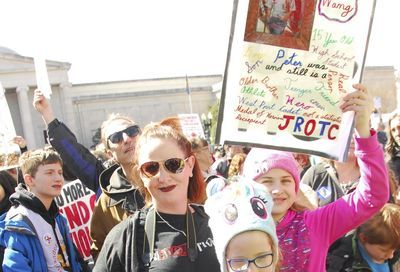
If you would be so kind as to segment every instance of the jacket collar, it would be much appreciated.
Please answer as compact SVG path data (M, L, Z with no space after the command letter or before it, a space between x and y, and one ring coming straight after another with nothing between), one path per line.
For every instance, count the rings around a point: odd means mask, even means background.
M100 186L103 192L104 192L109 195L112 194L117 194L126 192L131 191L135 189L132 185L127 179L124 174L121 167L117 164L114 164L114 165L107 169L102 172L99 178L100 180Z

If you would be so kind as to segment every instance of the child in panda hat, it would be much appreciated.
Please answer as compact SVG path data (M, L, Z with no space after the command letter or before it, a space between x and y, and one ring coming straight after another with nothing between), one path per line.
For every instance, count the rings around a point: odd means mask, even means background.
M217 255L221 265L221 271L225 272L230 271L246 271L249 267L253 269L262 267L262 271L277 271L278 251L278 239L276 234L275 225L271 215L271 211L273 203L272 199L265 187L250 180L245 181L243 177L236 177L238 181L230 182L222 178L214 179L207 185L207 192L208 198L205 204L205 209L210 217L209 225L213 233L214 241Z

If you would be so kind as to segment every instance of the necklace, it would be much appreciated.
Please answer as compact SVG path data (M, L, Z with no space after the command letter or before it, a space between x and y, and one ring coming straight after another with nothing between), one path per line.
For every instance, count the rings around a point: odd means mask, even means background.
M186 237L186 233L185 232L174 227L166 220L161 216L157 210L156 209L156 213L160 218L160 219L172 229L182 234Z
M172 229L182 234L186 237L186 244L188 255L190 262L195 262L198 255L197 244L196 231L194 219L189 205L186 212L186 233L174 227L167 221L152 207L148 210L145 219L144 231L145 233L143 241L142 261L145 267L149 267L154 257L155 250L154 249L155 239L156 219L157 215L161 218L163 222L167 224Z

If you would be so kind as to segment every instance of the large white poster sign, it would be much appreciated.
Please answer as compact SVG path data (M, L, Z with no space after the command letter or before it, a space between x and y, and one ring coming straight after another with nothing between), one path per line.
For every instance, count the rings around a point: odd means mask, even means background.
M364 64L364 59L375 2L371 0L294 0L241 0L235 2L230 42L217 131L217 141L233 144L244 144L318 155L342 161L347 157L348 142L352 131L353 113L342 114L339 107L342 97L353 90L352 84L360 81Z
M10 160L9 155L12 156L20 152L18 145L12 143L12 139L16 136L15 128L13 122L5 94L5 90L0 81L0 170L11 168L18 166L15 164L10 164L10 161L16 163L15 160Z
M12 118L10 112L9 108L5 95L5 90L3 87L1 81L0 84L0 131L1 135L0 136L0 141L4 138L8 140L8 141L13 138L16 134Z
M36 76L37 86L42 92L44 96L49 100L52 93L51 86L49 81L47 68L46 64L46 60L40 56L35 56L34 59L35 70Z
M87 260L91 259L90 247L91 241L89 233L89 224L93 211L96 199L96 195L90 190L82 184L80 180L74 180L63 186L62 193L55 200L62 214L66 217L69 225L72 238L79 251L86 261Z

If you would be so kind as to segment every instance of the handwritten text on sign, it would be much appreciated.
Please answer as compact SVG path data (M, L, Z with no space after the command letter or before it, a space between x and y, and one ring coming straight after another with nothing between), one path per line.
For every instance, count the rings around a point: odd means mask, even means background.
M258 60L251 67L247 60L247 75L240 78L238 83L240 87L240 91L234 111L235 118L238 122L238 129L245 131L248 124L254 124L264 126L269 134L284 131L296 135L333 140L336 138L341 120L341 115L328 110L338 106L341 96L348 92L344 83L351 77L342 70L353 60L355 56L348 56L338 50L330 54L327 48L322 52L318 50L319 46L315 45L312 50L317 53L317 60L313 62L307 62L299 57L295 52L289 54L287 49L279 49L269 64L259 68L262 63L269 63L265 58ZM277 85L273 83L270 76L256 71L262 69L283 72L288 75L281 78L283 85L279 88L285 88L286 92L279 94ZM304 77L321 78L312 85L304 83ZM339 42L349 43L348 39L343 39ZM333 41L332 34L328 40ZM328 42L325 38L322 43ZM316 35L321 33L315 31ZM336 65L341 67L336 69Z
M62 194L56 198L56 202L61 212L67 219L69 225L72 238L79 251L84 258L86 260L91 258L90 247L91 242L89 232L89 224L92 214L96 198L96 195L82 184L78 179L63 186Z
M354 90L353 83L360 82L365 58L364 58L374 6L374 0L328 0L290 1L293 5L282 7L281 18L290 18L285 22L273 23L264 21L261 0L238 1L235 5L228 58L222 93L216 140L220 143L252 145L317 155L342 161L346 159L349 139L352 133L354 112L342 112L340 107L343 97ZM287 5L288 1L282 1L282 6Z

